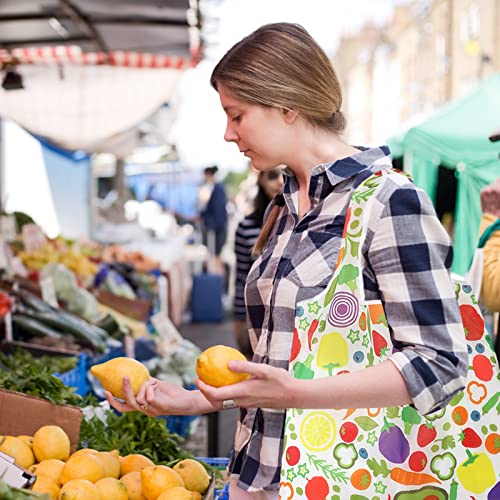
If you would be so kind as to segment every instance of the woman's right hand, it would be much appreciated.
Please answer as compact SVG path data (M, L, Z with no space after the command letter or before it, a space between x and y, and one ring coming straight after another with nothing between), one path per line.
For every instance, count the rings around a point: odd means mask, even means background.
M200 406L200 398L205 399L197 390L192 391L184 389L178 385L152 378L142 384L136 396L134 394L128 377L124 377L123 382L123 391L126 397L124 402L117 400L110 392L106 391L106 397L110 405L118 411L122 412L139 411L153 417L164 415L195 415L203 412Z
M481 205L483 213L488 213L493 215L498 218L500 218L500 178L494 182L482 189L480 195L481 201Z

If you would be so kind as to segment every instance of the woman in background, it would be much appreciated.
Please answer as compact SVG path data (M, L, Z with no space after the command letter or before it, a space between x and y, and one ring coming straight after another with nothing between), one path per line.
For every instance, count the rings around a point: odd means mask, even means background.
M224 265L220 257L223 248L227 237L227 212L226 207L227 199L225 189L222 183L216 182L215 176L218 170L218 166L206 167L204 173L205 181L200 191L200 214L202 225L202 233L203 243L208 249L210 254L213 259L213 267L212 271L223 276L225 275Z
M234 329L236 340L241 351L247 358L251 358L253 353L249 339L246 318L246 310L244 296L244 290L247 277L255 258L251 253L261 231L263 225L265 212L270 202L283 189L283 175L280 168L265 172L260 172L257 181L258 190L253 203L253 211L241 220L236 230L235 241L236 268L234 300L233 304L234 318Z

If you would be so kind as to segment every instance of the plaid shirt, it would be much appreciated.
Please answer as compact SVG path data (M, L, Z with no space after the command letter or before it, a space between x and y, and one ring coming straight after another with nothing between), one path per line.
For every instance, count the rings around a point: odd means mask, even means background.
M395 349L391 359L405 379L415 407L424 414L434 411L446 404L457 391L463 389L468 365L466 345L459 310L449 272L452 259L452 250L449 237L439 222L430 199L405 176L396 174L389 177L375 195L369 216L367 234L362 249L364 287L366 300L382 300ZM296 302L317 296L329 283L337 259L346 215L353 189L361 182L378 170L392 167L388 147L365 149L352 156L330 164L320 165L313 169L310 184L311 210L299 221L297 216L298 188L295 178L290 172L284 187L284 205L263 252L250 271L246 286L246 302L255 361L287 369L293 334ZM235 438L235 450L229 469L241 488L251 491L279 488L285 410L255 408L242 411Z

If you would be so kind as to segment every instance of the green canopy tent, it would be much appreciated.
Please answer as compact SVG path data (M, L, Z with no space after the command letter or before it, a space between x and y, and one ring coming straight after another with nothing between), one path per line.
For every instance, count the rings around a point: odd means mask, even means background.
M397 136L388 142L393 143L400 154L404 154L404 162L405 170L412 174L416 185L424 189L435 203L439 165L454 170L458 180L455 219L453 272L463 275L467 272L478 240L478 230L481 217L480 194L481 189L500 177L500 144L489 142L488 137L500 125L500 74L496 74L483 82L471 93L460 100L447 104L428 119L420 124L409 129L403 137Z

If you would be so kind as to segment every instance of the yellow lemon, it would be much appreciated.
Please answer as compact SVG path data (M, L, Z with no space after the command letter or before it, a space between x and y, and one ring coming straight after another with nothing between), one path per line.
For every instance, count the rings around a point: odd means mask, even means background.
M33 451L37 460L40 462L44 460L51 459L68 460L70 453L70 439L64 430L58 426L43 426L37 430L33 438Z
M123 500L129 500L127 489L124 483L117 479L108 477L99 480L95 484L100 494L102 499Z
M210 482L210 478L205 468L199 461L191 459L185 459L175 464L174 469L182 478L184 482L185 488L191 491L196 491L203 494L208 488Z
M88 480L82 479L76 479L66 483L60 490L58 500L107 500L109 499L102 498L96 486Z
M70 455L70 458L86 453L94 454L94 455L98 453L98 451L93 449L87 448L82 448Z
M118 458L118 453L115 449L114 452L98 452L96 455L102 462L104 466L105 477L118 479L120 476L120 468L121 470L120 462Z
M200 379L207 384L215 387L219 387L233 384L247 379L251 376L246 373L238 373L231 371L228 367L228 362L232 360L241 360L246 361L245 357L242 353L235 349L227 346L220 345L216 345L205 350L198 358L196 364L196 371Z
M19 434L18 439L20 439L24 442L31 447L32 447L33 441L33 437L28 435L20 435Z
M194 500L193 493L185 488L180 486L171 488L163 492L156 500Z
M128 494L129 500L147 500L142 493L142 486L141 475L139 471L134 472L130 472L121 477L120 480L126 487Z
M155 500L166 490L178 486L184 486L181 476L171 468L167 466L160 465L153 467L147 467L141 470L141 478L144 496L149 500Z
M16 464L26 469L32 466L36 461L30 446L20 439L12 436L6 436L0 440L0 451L14 458Z
M123 476L131 472L139 471L146 467L154 467L155 465L151 460L143 455L139 454L130 454L120 459L120 463L121 467L120 475Z
M60 489L58 485L49 477L41 475L39 475L36 480L31 490L37 493L45 494L49 495L50 500L57 500L59 493Z
M70 481L76 479L85 479L93 483L105 477L105 469L103 463L96 455L88 453L84 453L70 458L63 467L60 480L63 485Z
M110 360L102 364L92 366L90 370L93 375L97 377L105 389L109 391L117 398L126 399L122 389L123 378L127 375L130 379L132 389L135 395L142 384L151 377L146 367L141 363L134 359L125 357L119 357Z
M30 472L38 476L43 476L51 478L59 487L60 483L60 479L63 468L65 464L63 461L56 459L48 459L34 465L30 468Z
M306 416L301 425L300 430L300 438L305 447L309 450L314 452L323 451L330 447L335 438L336 432L336 425L334 420L328 413L320 411L315 411Z

